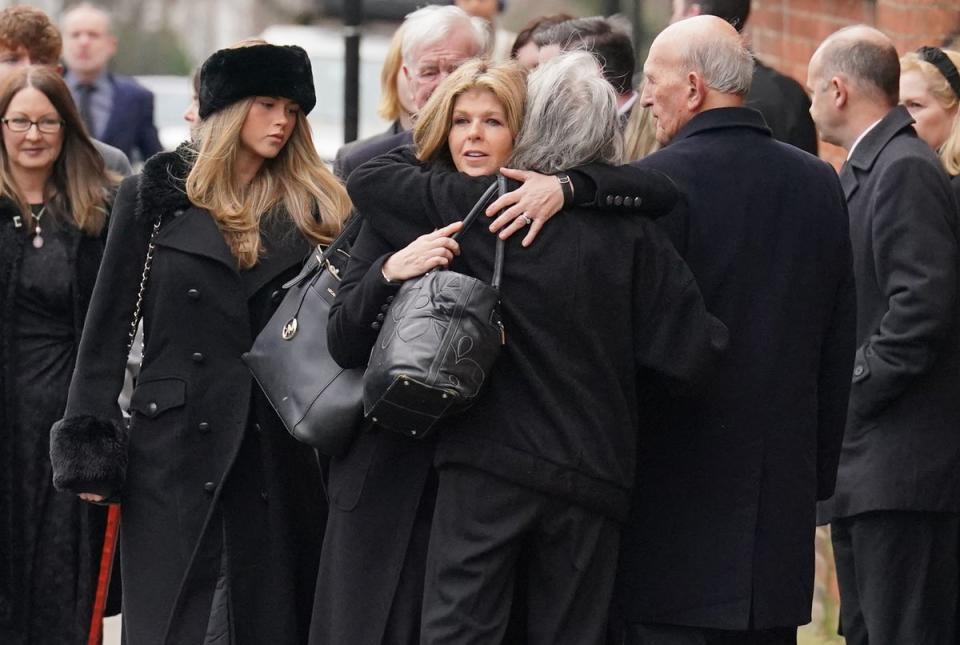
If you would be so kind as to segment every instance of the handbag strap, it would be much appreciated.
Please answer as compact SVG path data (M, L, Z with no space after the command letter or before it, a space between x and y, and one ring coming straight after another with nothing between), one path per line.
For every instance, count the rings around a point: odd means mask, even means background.
M495 193L498 197L504 195L507 191L507 181L502 175L498 175L496 181L490 185L471 210L463 221L463 227L450 238L455 240L471 226L482 211L484 211L491 201ZM490 283L493 288L499 290L502 280L502 273L505 250L505 241L497 235L493 275Z
M342 248L351 240L355 238L355 234L362 223L362 213L357 213L350 218L340 233L320 255L313 255L317 262L316 266L311 260L306 261L299 274L281 287L287 289L293 286L298 285L311 278L318 278L327 260L335 253Z
M142 306L151 269L154 253L156 246L156 240L161 224L162 216L158 216L154 223L147 249L146 256L140 282L138 294L130 326L128 342L126 350L127 357L129 355L134 343L138 326L142 318ZM142 351L145 345L145 334L143 335L141 347L141 358L142 356Z
M326 249L319 259L321 264L327 260L331 255L335 253L354 237L354 232L359 228L363 214L357 213L353 217L349 218L345 226L337 237Z

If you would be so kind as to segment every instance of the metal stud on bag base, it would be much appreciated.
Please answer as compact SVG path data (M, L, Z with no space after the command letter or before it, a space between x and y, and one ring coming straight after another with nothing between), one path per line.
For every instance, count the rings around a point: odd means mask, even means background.
M433 426L449 409L457 399L455 394L442 388L430 386L401 374L391 385L376 403L370 420L412 438L423 438L432 430Z

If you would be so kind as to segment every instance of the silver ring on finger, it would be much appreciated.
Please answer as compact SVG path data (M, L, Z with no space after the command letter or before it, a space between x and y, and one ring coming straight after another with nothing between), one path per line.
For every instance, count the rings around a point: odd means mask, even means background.
M524 222L525 226L530 226L533 222L533 220L524 213L520 216L521 218Z

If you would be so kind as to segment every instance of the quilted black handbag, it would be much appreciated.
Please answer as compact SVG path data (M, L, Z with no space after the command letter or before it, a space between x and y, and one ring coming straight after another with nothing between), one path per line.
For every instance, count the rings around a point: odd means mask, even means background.
M330 456L338 456L346 453L362 422L362 368L343 369L331 358L327 345L328 313L340 282L337 266L344 267L349 255L345 246L355 236L360 218L356 215L322 254L312 256L298 276L283 286L287 292L276 311L256 339L251 349L242 358L289 433L295 438Z
M364 411L371 421L413 437L422 438L444 417L466 408L474 402L499 353L504 337L499 308L499 288L502 272L504 244L498 237L493 275L490 285L479 279L448 270L434 270L420 277L404 282L394 298L371 354L364 377ZM492 200L495 194L505 192L505 180L501 176L480 199L465 219L461 232L465 231Z

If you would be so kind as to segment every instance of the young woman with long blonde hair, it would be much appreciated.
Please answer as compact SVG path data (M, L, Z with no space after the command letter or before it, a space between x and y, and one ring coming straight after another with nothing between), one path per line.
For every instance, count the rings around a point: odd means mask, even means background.
M201 68L198 118L192 143L150 159L139 179L127 180L121 188L64 419L53 428L52 447L55 485L94 502L117 495L122 501L121 549L125 640L140 645L304 643L326 511L317 462L312 449L293 441L256 387L241 359L282 298L282 285L297 273L312 248L335 237L351 206L345 191L317 157L305 116L316 102L309 60L302 49L250 42L214 53ZM142 311L145 340L142 371L131 401L131 423L128 435L115 405L132 318Z

